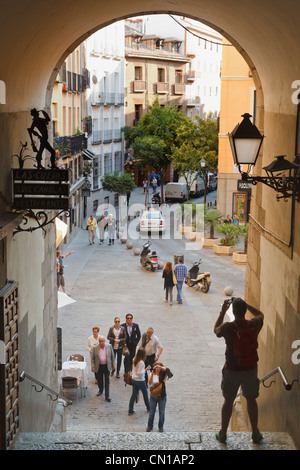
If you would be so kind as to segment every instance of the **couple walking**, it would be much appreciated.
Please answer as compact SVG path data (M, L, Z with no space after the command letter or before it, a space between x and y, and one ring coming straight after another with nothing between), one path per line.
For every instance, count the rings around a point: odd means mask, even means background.
M169 369L164 367L162 363L155 362L148 381L150 389L150 399L149 399L147 386L145 376L148 370L151 370L151 366L145 366L146 357L146 353L145 349L141 347L138 350L132 364L132 384L133 388L131 397L129 403L129 409L128 414L131 415L134 413L133 408L135 402L138 395L139 389L142 392L146 408L149 413L147 429L147 432L151 431L153 427L154 419L157 406L158 406L159 414L158 427L160 432L164 432L165 411L167 398L165 382L167 378L171 378L173 375Z
M164 279L165 298L165 302L169 302L170 305L172 305L173 299L173 288L176 284L177 292L177 303L182 304L183 300L182 299L182 289L183 283L186 279L188 274L185 264L184 265L179 257L178 262L173 270L171 262L167 262L162 275Z

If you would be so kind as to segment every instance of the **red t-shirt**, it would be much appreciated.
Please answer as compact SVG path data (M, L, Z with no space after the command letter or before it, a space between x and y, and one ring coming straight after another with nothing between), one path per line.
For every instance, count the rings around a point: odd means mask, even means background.
M253 369L257 367L257 363L251 366L245 367L241 367L237 366L234 360L233 353L233 338L235 327L234 322L225 322L220 326L220 330L217 336L220 337L224 337L226 343L225 360L225 367L231 370L248 370ZM263 318L254 318L248 322L250 328L254 330L257 337L263 325ZM245 320L243 320L239 323L242 325Z

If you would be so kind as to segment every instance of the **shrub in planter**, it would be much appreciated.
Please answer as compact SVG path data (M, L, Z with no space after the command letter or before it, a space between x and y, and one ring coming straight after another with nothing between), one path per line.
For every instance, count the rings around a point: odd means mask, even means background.
M223 235L225 237L220 240L220 245L225 246L230 246L232 247L236 245L238 241L240 236L240 232L239 227L234 224L218 224L216 227L217 232Z
M216 238L215 235L215 230L218 225L220 225L220 221L224 216L217 210L208 210L205 206L204 218L204 222L209 231L209 238L212 239Z

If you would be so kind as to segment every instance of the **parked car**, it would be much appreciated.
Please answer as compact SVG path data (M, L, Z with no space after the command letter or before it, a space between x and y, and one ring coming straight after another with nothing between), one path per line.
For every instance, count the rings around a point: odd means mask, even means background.
M187 189L187 185L183 183L177 182L171 182L166 185L165 192L165 201L175 200L183 202L187 199L188 192Z
M212 173L208 173L208 177L207 190L209 192L213 191L217 189L217 177Z
M165 220L162 215L160 211L153 209L155 208L151 208L147 211L144 211L140 218L140 225L139 223L140 232L151 232L149 231L163 233L165 230Z

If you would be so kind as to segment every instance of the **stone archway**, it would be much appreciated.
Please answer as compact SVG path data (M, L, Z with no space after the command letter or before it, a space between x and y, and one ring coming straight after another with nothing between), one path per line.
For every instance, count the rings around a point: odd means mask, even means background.
M43 109L49 107L54 78L62 61L82 40L98 29L118 19L146 13L171 13L187 16L203 22L217 30L233 43L246 60L251 68L258 92L257 124L266 136L263 152L256 169L257 174L262 174L262 167L270 163L275 155L284 154L293 160L295 149L296 121L297 105L292 101L293 84L300 76L299 54L300 34L299 21L300 6L292 0L281 2L253 0L250 4L247 0L242 0L238 3L234 0L208 2L204 0L189 0L183 4L171 4L166 0L151 2L151 8L134 0L130 0L126 3L116 0L107 3L97 0L88 0L83 4L78 0L59 2L52 0L46 2L20 0L16 3L8 4L2 15L0 34L2 44L7 44L0 52L0 79L6 84L6 103L0 105L0 190L4 197L0 199L0 214L9 211L7 203L11 197L10 178L11 163L10 156L16 152L19 141L27 138L26 134L28 113L31 108ZM291 379L297 378L298 371L290 360L291 345L299 329L299 304L300 240L295 238L292 254L289 246L291 225L290 203L277 203L273 190L259 186L254 190L252 203L253 229L250 239L250 260L247 273L247 300L264 310L266 317L266 326L262 338L261 353L264 357L260 364L261 373L268 373L275 366L284 364ZM54 236L49 228L49 241L34 247L28 236L17 242L11 237L8 241L8 275L20 282L20 292L28 291L21 303L21 315L27 316L30 309L30 316L24 333L34 338L32 344L40 354L39 366L44 367L42 356L46 356L49 348L55 351L55 343L44 344L42 331L49 331L49 318L56 317L51 311L51 302L45 307L46 298L50 295L45 286L46 271L53 269L53 260L49 253L50 239ZM270 399L262 396L262 410L264 423L281 430L289 429L299 443L299 420L294 420L299 410L296 397L291 397L288 405L283 392L279 389L273 394L272 407L285 408L286 414L282 417L269 418ZM29 263L36 268L37 273L34 284L24 276L24 269ZM300 210L297 202L295 214L295 234L300 232ZM43 322L39 319L42 303L44 305ZM35 304L30 297L37 293L38 298ZM32 358L25 349L24 358ZM55 320L52 327L55 332Z

